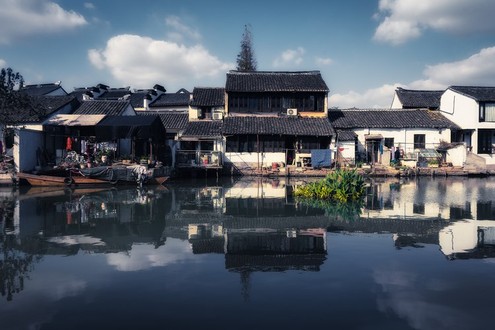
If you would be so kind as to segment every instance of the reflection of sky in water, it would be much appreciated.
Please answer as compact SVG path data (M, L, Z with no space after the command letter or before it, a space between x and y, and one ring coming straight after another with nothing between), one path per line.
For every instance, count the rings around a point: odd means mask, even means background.
M487 248L493 246L491 210L491 201L495 191L494 180L426 180L420 179L398 185L396 180L382 182L368 197L367 208L361 220L331 219L322 212L300 209L287 193L288 182L241 183L208 189L204 187L172 186L155 201L132 203L136 196L132 190L107 193L113 199L104 205L118 217L103 217L96 203L84 222L78 223L77 213L67 221L66 209L53 209L54 200L31 199L20 202L17 246L29 252L30 246L22 245L28 235L35 235L42 243L42 260L32 265L22 291L16 294L11 302L0 300L1 329L29 329L149 328L158 324L163 328L234 328L239 329L320 327L346 329L486 329L492 325L491 315L493 306L495 263ZM484 247L479 247L478 232L485 227ZM128 196L125 202L119 201L118 196ZM263 200L256 199L255 195L266 196Z
M120 271L135 271L142 270L154 267L167 266L168 264L180 262L187 260L191 262L195 260L192 254L190 245L182 241L173 240L168 241L165 249L156 249L152 246L147 244L137 244L133 245L132 250L127 253L122 252L106 254L106 258L109 265Z

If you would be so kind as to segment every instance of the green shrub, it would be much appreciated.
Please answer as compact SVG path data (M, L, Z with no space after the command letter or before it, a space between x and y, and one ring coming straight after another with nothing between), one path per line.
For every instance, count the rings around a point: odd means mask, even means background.
M330 173L322 180L305 185L296 189L294 193L294 196L308 199L331 200L343 203L350 201L355 201L359 200L364 196L365 190L364 179L362 175L358 174L356 170L344 170L340 169Z

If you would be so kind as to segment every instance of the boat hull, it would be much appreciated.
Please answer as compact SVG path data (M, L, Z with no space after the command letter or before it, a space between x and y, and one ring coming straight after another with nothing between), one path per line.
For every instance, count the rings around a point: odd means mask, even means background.
M16 178L25 180L30 186L61 186L59 187L68 186L93 185L138 185L139 183L135 181L112 181L82 176L74 176L66 177L60 176L42 175L19 172ZM161 177L151 177L142 184L149 185L160 185L168 180L168 176Z

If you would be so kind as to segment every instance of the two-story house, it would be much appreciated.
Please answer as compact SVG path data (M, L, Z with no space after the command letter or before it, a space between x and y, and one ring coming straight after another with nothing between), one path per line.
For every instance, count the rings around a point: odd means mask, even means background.
M225 105L225 116L223 126L223 133L225 140L225 148L224 159L226 165L234 166L239 169L246 168L256 169L272 166L276 164L281 166L306 163L314 166L323 166L330 165L330 144L334 131L327 118L328 110L328 96L329 90L319 71L285 72L276 72L258 71L252 72L230 71L227 75L225 91L226 96ZM320 162L316 165L313 152L319 152L318 157Z
M480 156L485 159L486 165L495 165L495 159L493 155L495 152L495 87L465 86L451 86L442 94L440 110L443 115L458 125L461 129L452 137L452 141L464 142L471 148L472 152Z

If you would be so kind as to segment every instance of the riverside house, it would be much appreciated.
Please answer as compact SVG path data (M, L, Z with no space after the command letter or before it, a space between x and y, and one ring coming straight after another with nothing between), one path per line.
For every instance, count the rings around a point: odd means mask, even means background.
M315 167L330 165L330 143L334 133L327 116L329 90L319 71L287 72L269 72L261 71L251 72L229 71L227 75L225 90L226 98L225 118L223 124L223 134L225 141L224 163L233 171L242 172L261 169L265 167L284 167L288 165L296 165L311 164ZM318 164L315 164L316 159L312 159L312 154L318 154Z
M461 128L452 136L452 141L463 142L471 149L472 153L477 154L487 167L495 167L495 87L465 86L451 86L442 94L440 110L445 117L457 124Z
M357 162L388 165L395 157L397 149L402 160L411 160L411 166L415 166L421 157L426 158L435 158L441 156L435 152L442 142L450 142L451 134L460 128L437 111L417 109L413 110L399 109L384 110L368 109L350 109L348 110L329 110L329 116L330 122L337 131L336 146L339 151L339 160L345 164L353 164Z

